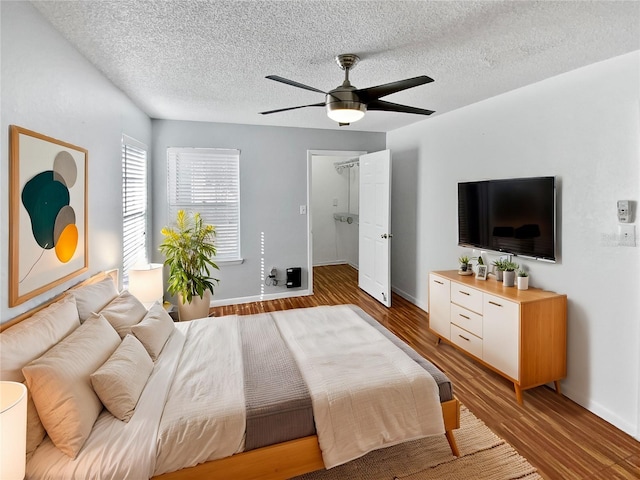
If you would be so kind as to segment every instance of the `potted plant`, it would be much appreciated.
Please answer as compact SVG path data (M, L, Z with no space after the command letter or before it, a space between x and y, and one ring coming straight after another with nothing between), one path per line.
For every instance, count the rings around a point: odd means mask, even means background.
M495 273L497 282L498 281L503 281L503 274L505 270L504 265L506 260L500 259L493 261L492 263L495 268Z
M519 269L517 273L517 288L520 290L527 290L528 288L528 283L529 277L528 272L522 269Z
M467 255L463 255L458 258L458 260L460 267L458 273L462 275L469 275L473 272L471 272L470 264L469 266L470 261L469 257Z
M167 257L164 264L170 267L167 289L171 295L178 295L178 313L180 321L208 317L211 296L213 292L214 283L218 283L219 279L211 277L211 269L219 269L213 260L216 254L216 248L214 244L215 232L215 227L204 223L199 213L190 214L182 210L178 210L175 227L171 226L164 227L161 232L164 238L158 249Z
M511 261L506 260L508 261L504 261L503 268L504 266L503 281L504 286L511 287L515 286L515 280L516 270L518 269L519 265Z

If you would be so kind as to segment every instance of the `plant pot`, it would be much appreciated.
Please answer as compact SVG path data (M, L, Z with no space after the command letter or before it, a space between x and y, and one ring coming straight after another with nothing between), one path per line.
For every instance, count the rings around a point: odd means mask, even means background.
M516 272L514 271L504 271L503 276L503 283L505 287L513 287L515 284Z
M529 278L528 276L526 277L517 277L517 288L520 290L527 290L528 288Z
M502 270L496 269L495 272L496 280L501 282L503 281L503 277L504 271Z
M203 297L193 296L191 303L183 303L181 294L178 294L178 315L179 321L184 321L208 317L209 313L211 294L210 290L204 290Z

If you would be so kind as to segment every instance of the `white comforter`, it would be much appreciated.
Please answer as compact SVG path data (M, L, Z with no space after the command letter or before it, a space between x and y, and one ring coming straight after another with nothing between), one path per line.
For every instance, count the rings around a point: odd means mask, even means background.
M242 451L246 419L245 410L242 358L236 317L225 317L224 321L217 319L204 319L176 324L176 331L171 335L161 353L136 407L134 414L128 423L121 422L105 410L101 414L94 426L90 436L76 458L72 460L55 447L48 437L37 449L27 465L26 479L144 480L156 475L226 456Z
M298 364L311 394L316 428L325 466L329 468L345 463L376 449L431 435L445 433L437 384L429 374L380 333L365 322L347 306L335 306L276 312L272 314Z

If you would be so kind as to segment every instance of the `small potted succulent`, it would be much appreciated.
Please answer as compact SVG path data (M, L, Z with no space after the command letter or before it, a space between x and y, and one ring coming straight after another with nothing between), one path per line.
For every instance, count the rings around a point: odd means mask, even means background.
M504 265L506 261L503 259L499 259L492 262L492 263L495 268L495 272L496 280L502 282L503 280L503 274L505 270Z
M519 268L519 264L506 260L503 265L504 266L503 281L504 286L509 287L514 287L515 283L516 270Z
M517 288L520 290L526 290L528 289L529 277L529 273L522 269L517 270Z
M470 258L466 255L461 255L458 259L460 266L458 273L462 275L467 275L471 274Z

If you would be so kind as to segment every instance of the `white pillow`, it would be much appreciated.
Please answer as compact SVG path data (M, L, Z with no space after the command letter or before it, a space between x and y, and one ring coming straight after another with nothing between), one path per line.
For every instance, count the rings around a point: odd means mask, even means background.
M93 284L85 285L75 289L70 290L69 294L75 298L81 324L91 316L93 312L98 312L104 308L111 301L119 295L112 277L106 275L103 279Z
M75 457L84 444L103 406L91 386L90 377L110 356L120 344L120 338L104 317L95 317L88 320L67 337L42 356L23 368L25 378L42 423L55 446L71 458Z
M0 380L24 382L25 378L22 372L23 367L46 352L52 347L80 326L77 308L73 297L67 296L37 312L30 317L0 333ZM26 453L28 457L32 454L45 437L45 432L29 391L27 410L27 432Z
M161 304L155 303L141 322L131 328L131 331L144 346L153 361L155 362L169 337L175 329L173 321Z
M105 363L96 372L91 375L91 383L99 398L112 415L127 423L133 414L139 398L153 369L154 365L145 348L135 336L128 334L117 349Z
M131 327L141 321L147 313L146 307L135 297L129 291L125 290L102 309L99 313L104 316L107 320L117 331L121 338L125 338L127 334L131 332Z

